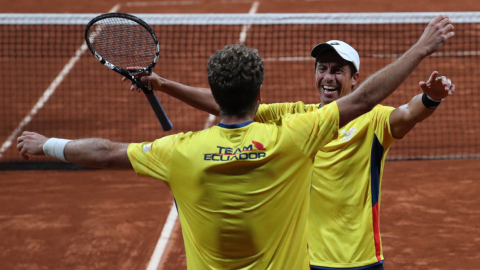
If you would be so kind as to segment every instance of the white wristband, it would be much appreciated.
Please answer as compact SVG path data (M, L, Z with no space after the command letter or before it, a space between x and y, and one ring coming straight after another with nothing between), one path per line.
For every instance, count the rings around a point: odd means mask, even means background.
M64 153L64 150L67 143L71 141L72 140L54 138L50 138L45 142L43 146L43 150L46 155L50 156L66 161Z
M429 99L434 102L438 102L438 103L443 101L444 99L439 100L431 98L431 97L427 95L428 99Z

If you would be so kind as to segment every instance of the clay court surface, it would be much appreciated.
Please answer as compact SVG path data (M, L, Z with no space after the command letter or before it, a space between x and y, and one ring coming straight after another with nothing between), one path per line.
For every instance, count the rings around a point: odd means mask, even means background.
M1 172L0 193L0 260L4 269L145 269L161 232L173 200L172 196L163 183L152 179L136 177L133 172L116 170L94 171L55 171ZM478 196L480 188L478 160L470 159L457 162L450 160L424 161L402 161L386 162L382 196L381 230L386 260L385 266L391 269L477 269L480 252L479 246L480 202ZM158 269L186 269L185 259L179 223L177 223Z
M0 264L0 269L141 269L146 269L172 206L173 198L166 185L157 180L137 177L134 172L118 170L83 170L79 171L0 171ZM382 191L381 229L386 269L479 269L480 253L480 159L453 159L451 160L403 161L386 162ZM190 1L166 1L170 4L127 7L127 2L105 1L7 1L1 0L1 12L41 13L100 13L108 11L117 4L122 4L118 12L145 13L248 13L254 1L244 0ZM480 11L477 1L421 1L407 0L403 1L371 0L362 1L310 0L297 1L274 0L270 1L259 1L258 13L315 12L387 12L432 11ZM180 225L177 221L157 269L186 269ZM45 122L39 121L25 128L34 130ZM206 115L200 114L200 119L205 119Z

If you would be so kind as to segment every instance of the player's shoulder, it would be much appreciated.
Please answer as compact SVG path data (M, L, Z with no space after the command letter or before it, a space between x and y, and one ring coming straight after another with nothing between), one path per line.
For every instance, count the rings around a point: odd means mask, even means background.
M379 104L377 104L374 108L373 110L386 110L395 109L395 108L391 106L387 106Z
M298 101L296 102L283 102L267 103L262 103L259 105L268 106L284 106L289 105L287 106L294 105L304 105L306 104L302 101Z
M169 142L174 144L181 143L181 142L195 137L197 135L195 134L201 132L204 130L195 132L190 131L185 133L183 132L166 136L163 137L156 140L157 141L165 143L165 142Z
M323 106L319 104L311 104L309 109L305 110L301 113L295 113L287 114L283 116L283 120L288 121L292 121L300 123L306 123L311 121L316 122L321 119L329 119L333 120L335 119L339 119L339 111L336 102L333 102ZM309 120L306 119L311 119Z
M167 148L174 147L178 141L178 139L184 134L182 133L179 133L175 134L164 136L160 138L158 138L153 142L149 144L153 144L154 148L156 149L160 149L160 148L164 149Z
M198 131L194 131L182 132L175 134L169 135L156 140L155 144L159 147L166 148L170 148L181 149L190 148L194 146L202 145L210 141L214 141L219 137L210 131L211 127L210 129L206 129Z
M198 130L200 131L195 131L181 132L174 135L173 140L180 142L186 140L197 139L205 136L207 132L208 134L211 128L207 128L209 129Z
M388 121L388 119L391 113L395 108L390 106L386 106L378 104L372 110L357 118L355 120L359 122L361 121L366 122L376 122L381 120L382 121Z
M270 103L268 104L264 103L260 104L260 108L285 108L289 108L294 110L297 109L315 109L320 108L320 104L306 104L302 101L298 101L296 102L288 102L274 103Z
M371 111L366 114L368 115L375 116L380 114L389 113L395 109L394 107L381 105L382 104L379 104L375 106Z
M220 123L209 128L198 131L191 131L184 133L180 133L176 134L175 140L179 141L190 140L205 140L203 141L211 140L215 140L219 137L223 137L227 133L237 133L248 132L258 130L262 130L265 128L281 125L281 123L277 122L269 122L265 123L252 121L247 122L238 124L222 124Z

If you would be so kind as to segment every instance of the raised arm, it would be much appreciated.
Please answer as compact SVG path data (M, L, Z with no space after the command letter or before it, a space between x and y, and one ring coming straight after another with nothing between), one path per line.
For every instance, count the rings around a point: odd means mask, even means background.
M128 168L133 169L127 154L128 143L120 143L98 138L83 139L70 141L66 140L50 139L38 133L25 131L17 140L17 148L20 153L25 159L29 160L31 156L42 156L46 154L71 163L87 167L106 168Z
M212 95L211 90L207 88L201 88L188 86L175 82L166 79L161 77L155 73L150 74L152 75L141 74L137 74L143 82L151 82L153 90L163 92L195 108L209 113L218 116L219 114L219 107ZM139 92L140 90L135 86L131 84L130 89L132 91L136 90ZM122 81L130 81L125 78L123 78Z
M428 56L440 48L450 37L454 36L453 27L447 15L440 15L430 22L422 35L416 44L397 60L374 74L368 78L363 83L355 92L340 99L337 102L340 114L340 126L343 126L352 120L365 113L371 110L374 106L382 101L392 93L405 80L424 58Z
M392 136L396 138L402 138L418 123L432 115L441 101L449 95L452 95L455 90L455 85L452 84L450 79L443 76L438 77L438 72L434 71L427 82L422 81L419 83L423 93L415 96L410 102L393 110L390 116L390 124Z

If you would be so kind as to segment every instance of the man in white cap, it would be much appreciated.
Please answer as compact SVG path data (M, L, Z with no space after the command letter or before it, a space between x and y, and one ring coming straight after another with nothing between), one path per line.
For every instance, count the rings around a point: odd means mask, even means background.
M345 42L337 40L332 40L325 43L318 44L311 50L311 56L315 58L316 80L317 89L318 89L320 97L324 105L350 93L354 88L359 78L360 60L359 56L356 50ZM328 83L319 84L319 80L325 78L322 75L326 69L326 63L334 63L337 65L334 69L334 73L344 72L346 69L344 65L348 66L349 74L351 76L335 76L335 79L342 80L342 82L337 85L328 85ZM343 83L344 80L352 81L348 83ZM345 87L345 89L338 89L339 86Z
M384 260L379 228L380 190L385 158L389 148L398 139L402 138L418 123L430 116L448 94L453 94L455 87L447 77L440 76L435 70L427 82L419 82L422 93L414 96L410 102L397 108L378 105L371 111L351 121L340 130L337 138L325 146L316 154L312 180L310 211L308 227L308 236L311 269L362 269L376 270L383 269ZM287 114L312 112L351 93L357 84L360 74L360 59L356 50L343 41L333 40L316 45L310 53L315 60L315 80L321 103L306 105L302 102L270 104L260 104L254 119L259 122L274 121ZM218 115L218 106L214 101L209 90L182 85L154 75L143 78L153 83L154 89L159 90L179 99L196 108Z
M378 270L383 269L384 260L379 227L380 190L385 158L389 148L398 139L402 138L417 124L431 115L444 97L435 95L449 88L451 95L456 87L446 77L438 77L438 72L433 72L428 82L420 82L420 87L424 93L416 96L407 104L396 108L378 105L374 109L350 122L339 131L338 138L329 143L317 153L312 179L308 237L311 269L361 269ZM305 105L301 102L265 105L261 105L256 115L257 121L269 121L287 113L300 113L312 111L352 93L359 80L360 59L356 50L343 41L332 40L317 45L312 49L311 55L315 60L315 73L316 87L321 100L320 104Z

